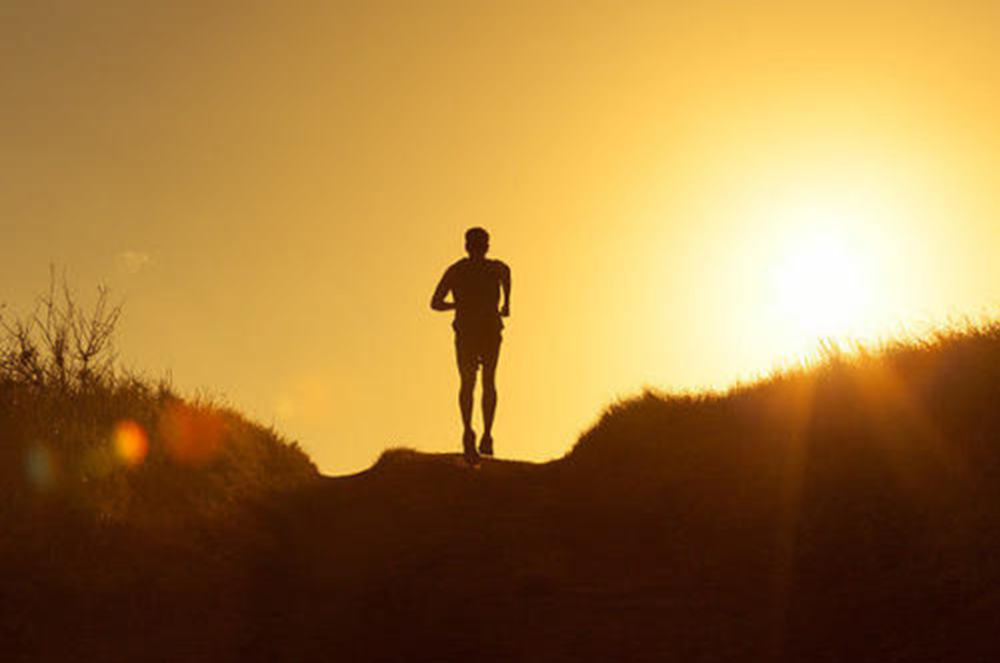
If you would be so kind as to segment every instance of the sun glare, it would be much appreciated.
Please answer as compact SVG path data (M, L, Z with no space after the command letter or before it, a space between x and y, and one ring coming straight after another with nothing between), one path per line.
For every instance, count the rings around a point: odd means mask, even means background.
M733 314L741 337L748 337L746 353L761 365L814 357L824 342L875 341L894 331L894 326L910 308L908 291L915 285L913 249L918 240L909 229L918 223L929 203L918 206L891 182L885 182L858 166L856 178L806 172L780 192L758 186L764 193L753 192L746 200L742 217L750 219L755 232L746 236L736 255L746 280L731 291L736 298ZM842 171L852 172L847 162Z
M869 308L870 278L860 254L853 250L845 238L830 232L817 232L791 240L780 259L774 272L773 293L774 301L780 321L802 336L820 338L857 333L867 323L866 316Z

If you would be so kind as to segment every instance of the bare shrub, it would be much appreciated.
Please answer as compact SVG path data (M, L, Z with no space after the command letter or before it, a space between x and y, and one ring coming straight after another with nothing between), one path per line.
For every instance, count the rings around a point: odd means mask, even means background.
M96 304L88 310L77 303L69 287L64 273L58 277L52 268L48 292L39 298L33 310L27 315L9 318L0 312L0 379L9 382L65 390L80 390L95 384L107 384L114 381L116 355L113 344L114 332L122 312L122 303L111 302L110 291L106 286L99 286Z
M194 522L225 520L234 524L252 502L310 481L318 475L314 464L296 444L230 410L200 399L189 401L175 393L168 380L154 381L118 366L113 340L123 305L113 301L108 288L100 287L93 307L80 306L63 276L52 270L49 287L28 314L19 317L0 309L0 490L7 498L0 506L0 522L21 522L33 532L33 510L41 504L62 503L87 522L127 524L159 535Z

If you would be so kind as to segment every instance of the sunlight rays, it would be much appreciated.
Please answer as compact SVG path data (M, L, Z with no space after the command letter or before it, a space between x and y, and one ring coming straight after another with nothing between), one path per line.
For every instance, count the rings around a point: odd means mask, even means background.
M950 475L963 476L968 472L964 460L957 454L955 445L951 445L935 419L929 415L920 398L891 365L885 364L852 373L871 422L879 432L880 450L889 456L890 468L913 499L924 499L933 496L933 491L928 492L927 477L944 471Z
M772 586L770 653L774 659L780 659L785 646L789 617L791 589L794 582L797 535L801 514L801 505L809 448L809 429L814 407L814 383L810 378L799 385L791 385L792 391L789 398L787 435L783 441L781 475L779 494Z

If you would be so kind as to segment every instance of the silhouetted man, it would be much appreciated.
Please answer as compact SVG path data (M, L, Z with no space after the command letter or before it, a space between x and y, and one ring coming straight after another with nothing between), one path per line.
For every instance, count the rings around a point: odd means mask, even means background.
M476 438L472 426L473 397L477 368L482 365L482 410L484 431L479 443L479 454L493 456L492 429L497 399L495 373L501 343L502 317L509 317L510 305L511 279L509 267L504 262L485 258L489 248L489 235L485 229L474 226L465 233L465 246L468 256L451 265L443 275L432 297L431 308L437 311L455 310L454 328L457 362L461 380L459 403L464 428L463 447L466 459L470 462L477 461ZM452 292L452 301L446 301L448 292ZM500 305L501 290L504 304Z

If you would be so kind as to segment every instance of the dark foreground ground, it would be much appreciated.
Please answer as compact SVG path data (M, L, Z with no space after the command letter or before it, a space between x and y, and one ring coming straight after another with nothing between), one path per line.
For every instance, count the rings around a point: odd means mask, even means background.
M677 504L678 488L606 477L596 483L580 482L571 464L533 465L494 462L473 473L446 457L400 457L364 476L327 482L286 520L273 569L260 591L265 609L255 616L253 654L263 659L327 660L607 661L611 660L1000 661L1000 592L994 573L997 549L965 541L940 541L928 530L906 531L921 515L857 509L850 521L808 525L763 518L752 503L741 514L740 499ZM845 516L823 513L835 505L811 505L817 518ZM797 528L806 538L798 544L789 531ZM626 495L601 495L611 485Z
M997 662L1000 654L1000 328L847 362L836 356L823 366L717 396L663 397L652 394L614 406L564 459L544 465L490 460L474 471L454 456L390 451L370 470L352 477L308 479L268 500L203 525L146 528L84 525L63 506L37 501L0 536L0 652L2 660L447 661L760 661Z
M809 526L787 512L768 519L751 503L741 512L739 499L676 503L685 489L608 476L595 483L579 481L570 462L539 465L494 461L470 471L454 456L420 456L399 451L360 476L326 480L269 511L265 518L274 535L248 545L220 539L217 556L205 560L177 548L172 556L146 541L108 543L108 557L79 572L80 584L46 585L45 577L9 578L3 615L7 660L570 661L642 660L721 661L1000 661L1000 596L995 571L1000 531L966 532L967 540L941 540L921 525L921 514L876 511L849 505L810 505L810 517L834 519ZM611 500L604 490L626 491Z

